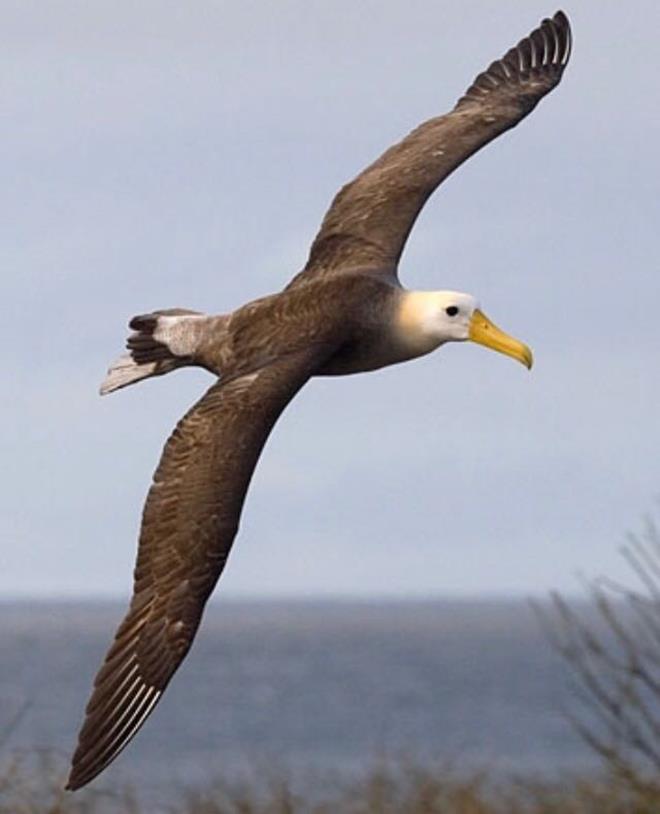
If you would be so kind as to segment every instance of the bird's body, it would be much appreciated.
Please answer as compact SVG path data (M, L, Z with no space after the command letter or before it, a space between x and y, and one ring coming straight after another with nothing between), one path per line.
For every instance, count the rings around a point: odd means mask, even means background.
M228 346L231 354L230 371L244 364L261 366L265 362L317 344L333 348L326 361L315 371L315 375L342 375L370 370L405 359L403 345L397 347L396 314L406 293L396 281L383 280L356 272L345 276L316 279L246 305L234 312L228 320Z
M186 365L202 366L219 378L181 420L166 444L144 507L131 605L96 679L74 758L68 788L75 789L89 782L117 756L148 716L191 646L207 599L222 572L235 537L248 485L267 436L286 405L310 377L344 375L373 370L423 355L448 342L472 340L506 354L531 367L532 355L526 346L501 331L483 315L472 295L452 291L414 292L402 288L397 275L398 260L418 213L440 182L474 152L517 123L559 82L571 49L568 19L559 11L480 75L450 113L426 122L387 152L337 194L313 243L306 266L283 291L248 303L231 314L208 316L183 309L159 311L133 318L127 353L113 364L100 390L103 394Z
M231 375L245 366L260 367L271 360L314 345L328 347L328 356L313 375L345 375L373 370L413 358L429 351L437 345L422 336L420 323L411 316L415 310L421 319L421 308L415 309L410 300L417 300L417 292L407 292L395 281L383 280L363 274L357 273L336 278L313 280L306 284L248 304L239 309L227 320L226 359L218 368L219 376L223 372Z

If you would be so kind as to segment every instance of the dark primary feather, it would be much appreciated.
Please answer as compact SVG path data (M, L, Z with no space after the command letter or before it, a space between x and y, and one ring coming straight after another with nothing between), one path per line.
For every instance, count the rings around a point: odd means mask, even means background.
M570 56L571 34L569 21L563 12L557 12L552 19L545 19L539 27L477 77L450 113L423 123L399 143L392 147L337 194L326 215L312 246L306 268L295 277L289 285L303 283L319 275L344 272L360 268L375 269L390 276L395 270L410 230L426 201L441 182L467 158L529 114L540 100L558 84Z
M325 347L312 344L308 349L292 353L257 372L213 385L180 422L165 447L144 507L134 582L134 594L127 614L97 676L73 761L67 788L76 789L88 783L114 759L143 724L191 646L208 597L224 568L236 531L246 491L264 443L284 407L327 356Z

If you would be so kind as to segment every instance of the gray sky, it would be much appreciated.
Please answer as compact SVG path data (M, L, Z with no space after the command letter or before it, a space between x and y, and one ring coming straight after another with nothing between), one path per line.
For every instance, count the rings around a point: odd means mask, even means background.
M129 592L140 511L162 444L178 418L211 382L206 373L185 370L100 400L96 391L108 364L121 350L131 314L177 305L218 313L281 287L301 266L325 208L338 187L421 120L449 109L479 71L555 10L548 0L357 2L290 0L247 2L37 2L5 0L2 5L2 182L0 186L4 288L2 433L0 595L120 595ZM656 2L583 2L568 4L576 46L562 85L525 121L472 159L443 185L418 221L402 262L402 280L412 288L456 288L476 294L491 318L535 348L533 372L475 346L451 346L417 362L353 378L312 381L288 409L268 445L248 499L241 532L220 587L226 595L392 594L397 596L526 593L574 588L576 572L626 574L616 548L660 492L657 419L660 280L657 260L660 120L660 7Z

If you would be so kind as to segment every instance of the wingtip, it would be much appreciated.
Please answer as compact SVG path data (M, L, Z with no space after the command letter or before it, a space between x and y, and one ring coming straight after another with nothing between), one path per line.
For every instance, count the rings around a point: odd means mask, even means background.
M571 55L573 44L573 36L571 23L569 18L563 11L559 11L555 16L559 16L565 29L567 41L564 64L568 64Z
M67 780L64 786L64 791L73 792L80 788L86 783L77 782L75 775L75 767L71 766Z
M64 787L64 791L69 792L75 792L88 783L91 778L81 778L76 764L75 757L71 763L68 776Z
M559 9L551 18L544 18L540 24L502 57L491 64L488 69L479 74L465 93L457 102L457 107L467 104L480 103L504 86L509 86L517 89L520 84L526 84L531 77L537 79L544 76L546 80L546 89L540 88L532 107L559 82L570 57L572 45L572 36L570 22L566 13Z
M573 39L571 23L569 17L564 11L560 9L553 16L551 22L560 28L566 39L562 61L564 68L568 63L570 58L572 47L572 39Z

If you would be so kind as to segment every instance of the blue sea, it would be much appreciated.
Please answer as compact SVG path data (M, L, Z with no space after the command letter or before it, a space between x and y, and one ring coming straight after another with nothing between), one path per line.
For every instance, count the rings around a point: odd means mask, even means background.
M386 758L508 775L533 774L549 777L563 770L590 770L596 761L567 724L566 711L577 709L570 671L549 645L529 604L519 601L346 602L220 601L210 605L193 649L144 728L111 767L96 781L99 787L114 788L127 783L139 790L140 799L157 805L183 787L201 786L220 775L230 779L251 771L284 772L304 785L306 777L331 774L358 775ZM0 762L19 752L51 751L62 772L71 753L94 676L125 608L121 604L61 603L0 603L0 732Z

